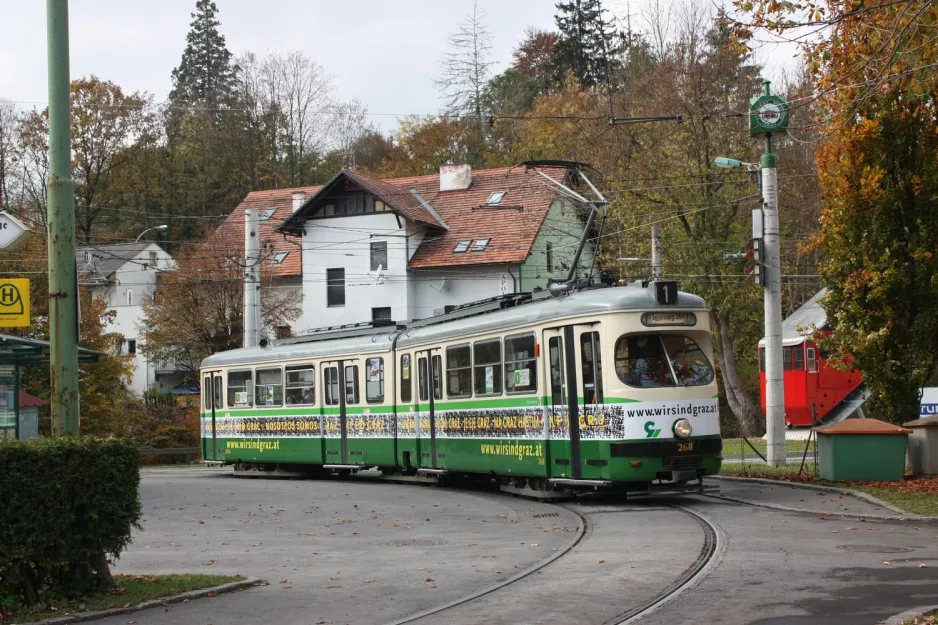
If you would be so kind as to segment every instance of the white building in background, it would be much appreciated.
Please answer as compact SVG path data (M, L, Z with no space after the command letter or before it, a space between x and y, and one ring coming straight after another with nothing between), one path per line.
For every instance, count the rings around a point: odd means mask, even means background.
M151 385L163 392L168 392L182 382L182 376L172 364L151 362L142 354L139 333L144 321L143 300L155 292L158 272L174 269L174 262L171 256L156 243L148 242L140 242L79 248L75 251L79 285L91 291L93 297L106 300L109 311L115 312L114 324L108 327L106 331L121 334L124 340L113 347L114 352L132 360L134 367L129 386L134 392L143 394Z
M585 210L558 194L557 188L536 171L519 168L472 171L468 165L444 166L438 175L383 180L344 170L322 187L279 191L284 204L291 197L291 215L279 220L278 232L298 240L283 251L302 252L301 278L304 313L292 329L297 334L311 329L379 320L409 321L442 313L449 307L498 296L547 288L551 279L565 279L585 227ZM580 259L577 275L599 281L592 245L587 245ZM575 178L562 168L541 169L554 178L572 184ZM243 204L263 210L260 194L250 194Z

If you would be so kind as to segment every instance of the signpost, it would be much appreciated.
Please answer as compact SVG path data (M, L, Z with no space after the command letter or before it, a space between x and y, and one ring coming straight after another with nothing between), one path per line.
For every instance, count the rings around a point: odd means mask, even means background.
M31 232L20 220L4 211L0 211L0 250L7 251L11 251L27 240Z
M30 326L30 302L29 279L6 279L0 278L0 328L26 327Z

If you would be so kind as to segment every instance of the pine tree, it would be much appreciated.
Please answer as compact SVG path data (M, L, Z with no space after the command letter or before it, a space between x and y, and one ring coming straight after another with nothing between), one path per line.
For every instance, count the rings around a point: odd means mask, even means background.
M624 47L624 37L604 15L605 11L600 0L569 0L555 5L558 11L554 18L561 36L554 49L554 62L556 78L562 80L563 75L568 69L573 71L584 86L591 87L598 86L612 87L617 70L621 67L620 55Z
M236 69L233 65L231 52L227 49L224 36L218 30L220 23L216 16L217 8L214 0L197 0L195 12L191 14L192 19L180 65L172 71L173 88L169 96L170 105L173 109L169 117L171 126L177 129L181 120L180 109L191 106L202 108L215 113L212 118L217 120L219 111L230 104L236 88Z

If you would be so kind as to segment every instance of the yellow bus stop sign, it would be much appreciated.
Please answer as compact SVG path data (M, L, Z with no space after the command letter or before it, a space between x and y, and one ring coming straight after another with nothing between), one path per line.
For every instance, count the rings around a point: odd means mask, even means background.
M0 327L26 327L30 325L29 292L29 279L6 279L0 278Z

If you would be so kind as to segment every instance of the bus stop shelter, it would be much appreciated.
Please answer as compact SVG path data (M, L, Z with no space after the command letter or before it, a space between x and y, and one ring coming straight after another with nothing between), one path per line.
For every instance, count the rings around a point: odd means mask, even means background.
M20 396L21 366L26 365L33 365L49 363L50 345L49 341L27 338L0 333L0 437L7 437L12 430L13 436L17 441L21 438L20 433L21 416L20 411ZM86 348L78 347L78 363L96 362L102 354Z

